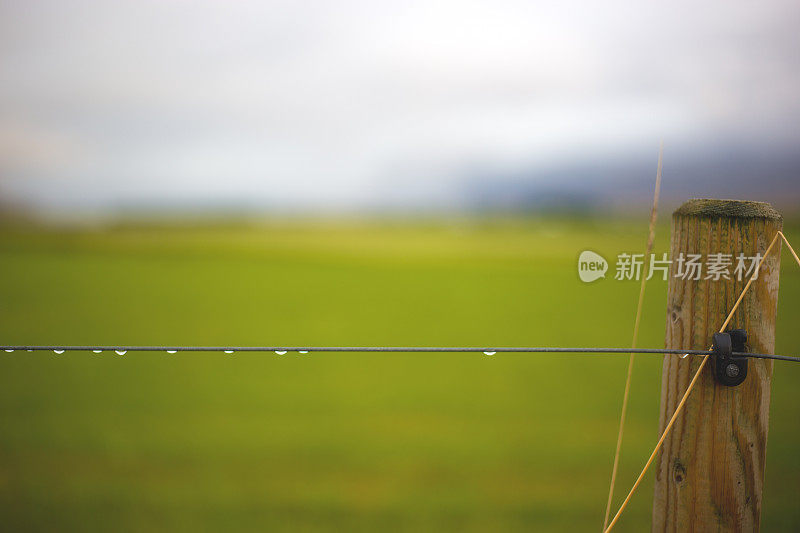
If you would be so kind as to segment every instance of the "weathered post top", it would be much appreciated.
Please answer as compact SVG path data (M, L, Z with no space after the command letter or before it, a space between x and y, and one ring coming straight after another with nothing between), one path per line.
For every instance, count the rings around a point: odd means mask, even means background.
M766 452L772 361L750 359L746 380L733 388L715 382L711 363L707 365L665 443L657 465L653 511L652 531L757 531L759 527ZM708 350L714 333L718 331L751 275L757 261L782 225L782 217L770 204L735 200L696 199L686 202L673 213L671 251L672 267L669 274L666 333L666 348ZM762 264L759 274L733 317L728 329L747 329L749 351L774 353L779 274L780 248L779 242ZM663 361L660 424L662 432L701 361L700 357L682 358L667 355Z
M678 217L736 218L759 218L780 221L783 217L768 203L762 202L735 200L703 199L691 199L678 208L673 214L673 218Z

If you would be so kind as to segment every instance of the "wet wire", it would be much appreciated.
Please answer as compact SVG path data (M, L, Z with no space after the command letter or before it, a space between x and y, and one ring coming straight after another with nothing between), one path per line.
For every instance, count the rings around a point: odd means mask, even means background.
M306 353L345 352L394 353L562 353L603 355L601 354L665 354L702 356L713 355L714 351L704 350L657 349L635 348L580 347L432 347L348 346L196 346L132 346L116 345L100 346L78 345L7 345L0 348L5 351L87 351L100 352L107 351L130 352L228 352L299 352ZM800 362L800 357L757 353L733 352L732 356Z

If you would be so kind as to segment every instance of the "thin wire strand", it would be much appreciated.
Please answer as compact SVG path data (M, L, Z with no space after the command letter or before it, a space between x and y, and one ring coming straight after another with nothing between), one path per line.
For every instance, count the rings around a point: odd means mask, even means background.
M151 352L167 351L174 352L325 352L411 353L546 353L602 355L631 354L631 348L581 347L386 347L382 346L368 347L363 346L343 347L321 346L175 346L75 345L0 345L0 350L11 351L100 351ZM632 351L638 354L707 356L716 353L712 350L650 349L638 348ZM780 360L800 362L800 357L743 352L734 352L730 355L737 357Z
M631 352L629 358L620 416L619 427L606 508L604 517L603 530L607 527L612 503L620 456L630 392L635 354ZM657 218L662 171L663 151L663 140L659 148L657 169L653 200L649 224L647 245L644 258L648 257L652 250L655 238L655 226ZM642 275L635 317L631 346L632 350L636 348L637 344L647 277Z
M788 356L779 355L763 354L748 354L747 357L758 359L767 359L780 360L787 361L800 362L800 357Z
M785 243L799 266L800 266L800 258L791 245L788 240L785 236L782 231L778 231L778 233L781 237Z
M80 345L0 345L0 349L11 350L51 351L55 349L67 351L87 351L98 350L105 351L118 350L146 352L171 350L189 352L211 352L230 351L253 352L295 351L326 352L467 352L522 353L576 353L599 354L626 354L630 352L630 348L578 347L410 347L366 346L335 347L331 346L170 346ZM657 349L637 349L635 353L650 354L687 354L700 356L709 355L714 352L701 350Z
M638 486L661 448L666 437L672 428L674 423L681 412L687 399L694 387L709 358L707 354L703 359L697 371L692 379L663 432L653 451L616 514L608 526L604 533L610 532L627 506ZM783 234L779 231L773 238L759 262L753 273L726 318L718 332L723 332L728 325L750 287L759 274L760 269L779 237ZM782 239L786 240L785 235Z

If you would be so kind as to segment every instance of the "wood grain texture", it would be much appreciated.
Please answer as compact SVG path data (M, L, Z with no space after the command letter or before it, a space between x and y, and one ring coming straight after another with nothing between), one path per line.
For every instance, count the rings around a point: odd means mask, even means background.
M767 441L772 361L750 359L747 379L739 387L726 387L715 384L710 360L666 441L657 463L652 528L653 532L670 531L758 531L759 527ZM764 251L782 225L781 216L768 204L722 200L693 200L683 205L673 214L671 246L673 269L670 274L667 309L666 348L707 349L746 283L746 278L739 282L733 274L737 253L751 256ZM779 281L780 242L765 261L758 276L727 329L742 328L748 330L748 351L774 353L775 329ZM667 355L663 360L660 421L661 432L701 362L701 358L691 356L684 359ZM732 280L707 281L705 267L700 281L675 278L675 259L682 253L703 254L704 264L709 253L733 253Z

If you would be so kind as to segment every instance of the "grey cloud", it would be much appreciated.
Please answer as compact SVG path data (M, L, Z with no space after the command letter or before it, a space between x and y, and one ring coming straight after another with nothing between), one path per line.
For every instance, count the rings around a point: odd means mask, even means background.
M502 169L547 167L578 159L638 156L663 138L675 149L715 149L724 144L793 146L799 140L795 125L800 115L800 36L794 26L800 12L797 2L584 2L278 2L170 1L64 2L54 1L0 3L0 190L6 196L37 204L110 205L122 202L233 199L315 205L331 200L345 205L381 200L397 182L397 169L411 169L407 187L444 201L471 165Z

